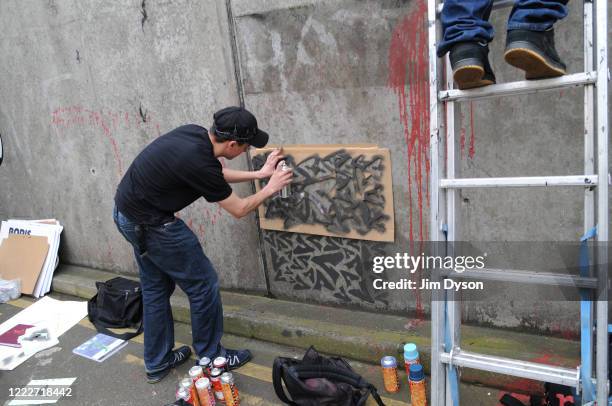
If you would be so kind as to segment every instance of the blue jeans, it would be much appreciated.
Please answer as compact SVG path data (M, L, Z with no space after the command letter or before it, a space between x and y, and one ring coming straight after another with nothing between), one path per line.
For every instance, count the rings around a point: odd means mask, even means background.
M170 223L155 227L147 227L145 237L147 254L141 256L139 242L135 229L136 224L127 218L115 208L113 215L115 223L123 237L133 246L141 282L143 298L144 354L145 368L147 372L155 372L167 368L171 360L174 343L174 326L170 298L177 284L187 294L190 306L193 348L199 358L206 356L212 359L223 350L220 343L223 332L223 312L217 275L210 261L204 253L197 237L182 220L176 219Z
M494 36L494 29L488 21L492 8L493 0L445 0L441 18L443 34L443 39L438 45L437 54L441 57L455 44L461 42L491 42ZM568 0L517 0L510 15L507 27L508 30L523 29L535 31L545 31L551 28L555 22L566 17L568 13L567 6Z

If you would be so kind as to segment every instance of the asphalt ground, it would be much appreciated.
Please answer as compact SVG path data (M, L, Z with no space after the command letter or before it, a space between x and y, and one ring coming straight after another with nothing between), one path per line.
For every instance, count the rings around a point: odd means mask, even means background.
M61 397L56 404L60 405L99 406L147 405L160 406L173 402L178 381L187 375L188 369L194 364L193 360L172 371L168 377L156 384L148 384L145 379L142 335L130 340L127 346L103 362L99 363L73 354L72 350L96 334L94 326L85 318L59 338L59 345L38 353L12 371L0 371L0 403L5 406L11 401L11 388L22 388L33 379L77 378L71 386L71 397ZM222 343L229 348L249 348L254 354L254 360L234 372L242 406L271 406L282 405L274 393L271 367L276 356L301 357L305 350L235 336L225 335ZM385 393L379 367L348 360L354 369L377 387L386 406L410 406L409 390L405 373L400 372L401 390L396 394ZM481 406L497 405L498 391L481 387L461 385L461 404L471 406ZM5 321L33 302L31 298L24 297L0 306L0 322ZM191 332L188 324L175 323L176 346L190 343ZM52 298L63 300L79 300L68 296L53 293ZM371 400L367 405L375 405Z

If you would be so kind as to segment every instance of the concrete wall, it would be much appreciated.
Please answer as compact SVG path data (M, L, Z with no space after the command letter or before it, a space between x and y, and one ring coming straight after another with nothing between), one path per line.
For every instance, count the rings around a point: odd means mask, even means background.
M222 0L134 1L9 0L0 2L0 56L0 132L3 136L6 156L0 172L0 218L58 218L64 226L62 258L64 262L123 272L137 272L130 246L121 238L112 221L113 196L117 184L136 154L155 137L179 125L195 122L208 127L214 111L224 106L238 103L225 4ZM217 268L223 285L260 291L265 288L258 251L258 236L253 215L239 223L213 205L200 202L180 214L202 240L205 250ZM250 192L249 184L234 188L242 195ZM231 164L236 167L246 165L243 161Z
M383 292L372 290L371 256L422 250L418 240L428 239L428 87L426 1L237 1L233 2L246 104L271 128L279 143L350 143L371 142L392 150L396 240L393 245L265 231L264 236L265 257L273 294L279 296L375 309L422 314L427 312L429 297L405 291ZM462 176L469 177L583 174L582 90L568 90L551 93L459 104L456 123ZM516 190L471 190L460 193L460 212L465 226L459 235L466 241L577 241L582 233L582 189L578 189ZM546 301L541 298L553 298L556 291L539 287L492 285L485 300L469 301L464 307L463 320L519 328L536 328L575 334L578 317L578 304ZM556 25L558 49L571 73L583 71L582 4L572 2L570 17ZM491 19L498 34L490 55L499 82L522 80L520 72L504 63L505 25L510 9L495 11ZM535 269L551 265L545 255L530 263ZM407 276L403 272L386 272L389 281Z
M132 254L114 228L111 217L113 190L136 153L157 135L183 123L194 122L208 126L212 113L221 106L238 103L240 94L258 118L261 127L269 130L274 143L375 143L392 151L396 241L391 244L263 231L261 248L255 216L237 222L214 206L200 202L180 214L192 226L218 270L224 287L266 292L265 276L270 280L270 293L279 297L419 315L427 311L429 297L402 292L379 292L372 289L371 256L420 251L420 242L428 237L428 105L426 12L425 0L231 0L235 32L230 29L225 0L138 1L3 0L0 4L0 59L0 132L5 140L6 158L0 170L0 217L57 217L64 225L62 261L122 272L136 272ZM582 92L578 90L462 104L456 129L463 137L461 169L464 176L508 176L582 173ZM537 191L468 191L460 195L464 240L509 241L577 240L581 232L581 190ZM526 302L523 297L538 297L543 290L513 287L484 303L469 302L463 315L466 320L504 326L576 331L576 304ZM582 71L581 3L570 3L571 16L557 25L557 47L572 72ZM502 63L505 20L509 10L495 12L492 19L499 35L492 47L492 63L500 82L520 79L520 73ZM241 83L235 83L233 56L238 58ZM247 184L234 189L243 196L252 190ZM386 277L391 281L404 275L391 271ZM245 168L245 159L230 165ZM232 56L232 42L238 53Z

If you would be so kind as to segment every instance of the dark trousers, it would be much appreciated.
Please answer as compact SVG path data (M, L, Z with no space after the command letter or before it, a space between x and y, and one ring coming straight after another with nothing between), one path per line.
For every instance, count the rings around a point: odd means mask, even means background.
M455 44L461 42L477 42L488 43L494 38L494 29L488 21L492 8L493 0L445 0L441 18L443 33L443 39L438 46L438 56L442 56ZM544 31L550 29L556 21L566 17L568 12L567 7L568 0L517 0L509 17L507 30L523 29L535 31Z
M223 332L223 312L217 275L210 261L204 253L196 236L183 221L179 219L161 226L146 228L143 240L146 244L146 254L142 256L135 224L115 208L114 213L114 221L123 237L133 246L141 280L144 308L144 351L145 369L151 373L166 368L171 359L174 342L174 327L170 299L176 284L187 294L190 305L193 348L198 357L207 357L212 358L222 351L220 343Z

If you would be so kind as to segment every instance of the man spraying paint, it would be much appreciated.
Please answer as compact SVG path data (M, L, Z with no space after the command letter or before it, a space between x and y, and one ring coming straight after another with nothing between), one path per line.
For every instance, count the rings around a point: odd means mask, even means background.
M249 146L264 147L270 136L258 128L256 118L244 108L229 107L214 113L212 127L208 130L197 125L185 125L157 138L135 158L119 185L115 197L114 220L121 234L133 247L138 266L143 295L144 349L145 369L148 383L160 382L173 368L188 360L192 350L187 345L174 350L174 330L170 299L176 284L187 294L190 304L193 346L198 358L227 357L229 370L240 367L253 358L249 350L233 350L224 348L221 343L223 332L223 312L217 275L210 261L203 251L197 237L183 221L175 217L175 213L202 197L212 203L217 202L225 210L237 218L244 217L291 182L292 171L276 168L282 157L279 149L270 154L264 166L258 171L240 171L223 168L218 158L233 159L245 152ZM270 178L266 186L256 194L242 198L233 193L229 183L243 182L262 178Z

